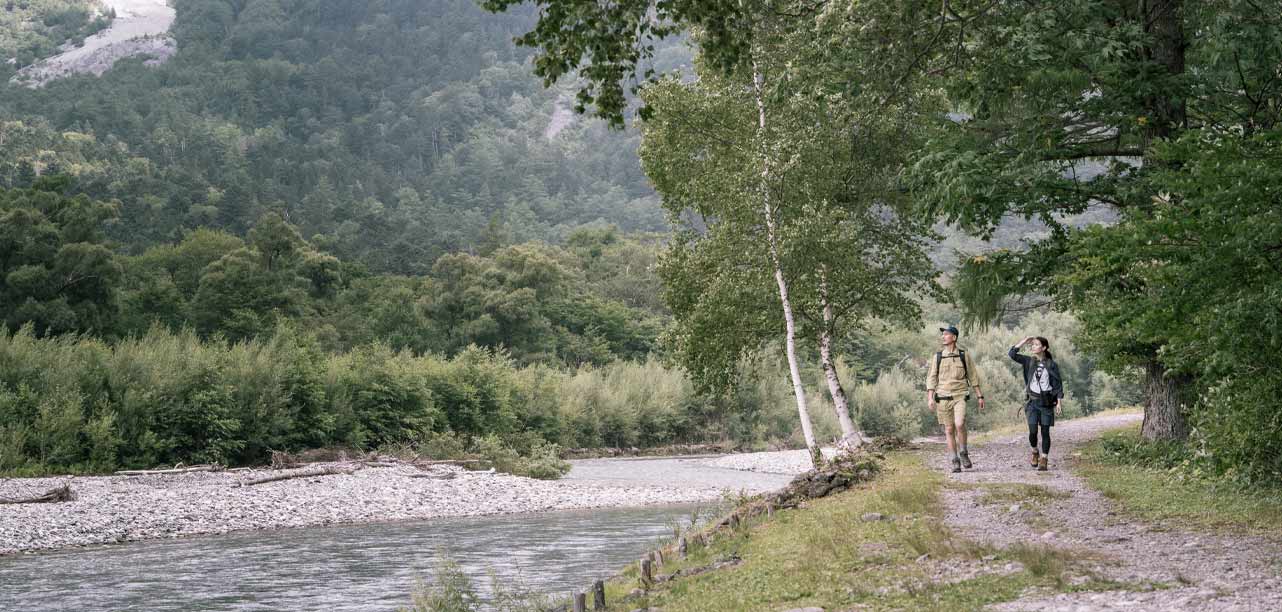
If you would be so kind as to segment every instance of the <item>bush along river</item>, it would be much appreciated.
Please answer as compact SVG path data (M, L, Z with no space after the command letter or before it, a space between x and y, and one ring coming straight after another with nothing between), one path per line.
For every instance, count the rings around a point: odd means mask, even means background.
M249 479L247 473L203 473L160 476L57 479L8 479L0 482L0 497L15 497L57 483L68 483L77 494L73 501L54 504L0 505L0 549L12 554L0 557L0 610L162 610L205 611L294 610L381 611L407 606L416 580L429 577L442 559L457 562L485 594L493 577L507 588L557 594L585 588L638 557L700 510L716 506L727 492L759 492L781 488L803 464L789 453L762 453L719 458L614 459L577 461L566 479L548 482L443 469L440 478L411 478L398 468L365 469L348 474L286 480L246 488L227 481ZM176 535L225 533L181 539Z

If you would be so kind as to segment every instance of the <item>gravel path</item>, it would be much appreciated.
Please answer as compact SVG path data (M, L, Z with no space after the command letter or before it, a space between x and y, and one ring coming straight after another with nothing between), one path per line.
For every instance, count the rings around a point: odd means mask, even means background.
M979 500L984 488L945 488L946 525L970 539L1001 546L1022 542L1037 542L1087 553L1102 560L1093 570L1103 577L1132 584L1158 585L1156 590L1069 593L1027 592L1021 599L992 608L996 610L1026 611L1194 610L1204 612L1227 610L1282 610L1282 541L1257 537L1189 531L1170 525L1148 525L1119 516L1111 508L1111 502L1066 469L1065 457L1077 451L1078 444L1111 429L1139 421L1143 415L1132 413L1063 421L1053 428L1049 472L1038 472L1027 465L1030 451L1026 435L1020 434L971 447L975 469L948 476L956 483L1024 483L1041 485L1069 496L1030 507L984 505ZM931 466L943 470L949 467L945 451L931 456Z

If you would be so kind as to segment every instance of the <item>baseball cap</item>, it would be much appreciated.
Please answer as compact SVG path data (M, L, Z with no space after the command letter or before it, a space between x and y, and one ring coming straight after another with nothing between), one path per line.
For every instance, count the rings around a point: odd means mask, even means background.
M946 332L950 333L955 336L960 336L959 332L956 326L952 325L948 325L950 326L938 328L940 332Z

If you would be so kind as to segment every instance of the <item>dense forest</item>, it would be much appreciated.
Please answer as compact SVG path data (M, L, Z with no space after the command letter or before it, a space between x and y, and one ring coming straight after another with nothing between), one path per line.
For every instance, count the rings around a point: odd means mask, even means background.
M660 231L665 226L657 201L635 161L635 135L608 131L602 122L573 118L569 92L543 88L527 67L529 52L512 45L511 38L533 25L531 10L494 17L467 0L351 2L304 1L178 0L174 31L180 51L170 62L152 69L139 58L120 62L107 78L73 77L39 88L0 88L0 186L27 187L36 174L72 173L77 179L76 191L100 199L121 201L120 218L108 234L134 253L153 245L178 241L190 230L203 226L243 235L265 212L275 212L296 224L303 235L340 258L358 260L376 272L423 273L445 252L473 251L487 239L559 241L581 224L611 224L625 231ZM672 47L673 62L682 61L681 48Z

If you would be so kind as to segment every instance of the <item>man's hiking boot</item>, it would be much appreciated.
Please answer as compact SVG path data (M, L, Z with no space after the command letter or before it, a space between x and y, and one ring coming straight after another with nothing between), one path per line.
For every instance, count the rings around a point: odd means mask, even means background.
M972 469L973 465L968 455L967 451L963 450L960 454L960 458L961 466L967 469Z
M1048 471L1048 462L1046 456L1041 456L1038 461L1037 468L1038 471Z
M1033 449L1030 464L1031 467L1035 468L1039 467L1039 459L1040 455L1036 449Z
M954 457L952 460L952 472L956 473L962 471L961 467L961 463L958 458Z

